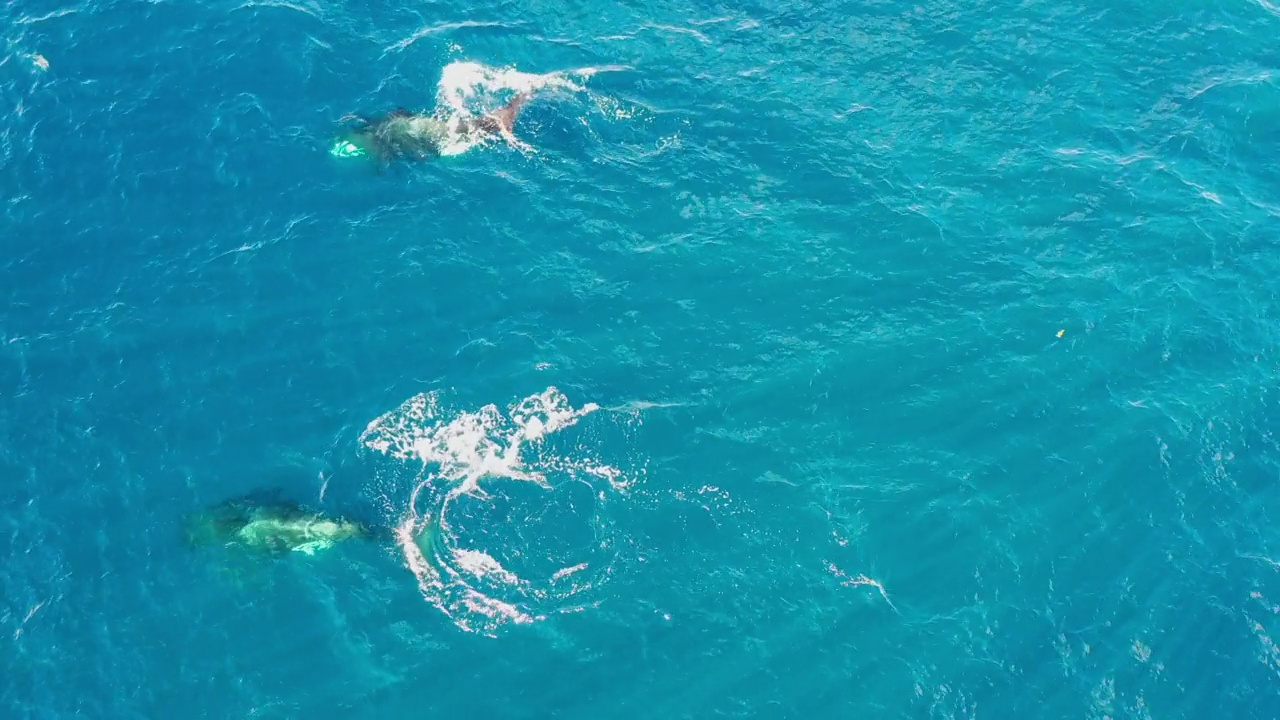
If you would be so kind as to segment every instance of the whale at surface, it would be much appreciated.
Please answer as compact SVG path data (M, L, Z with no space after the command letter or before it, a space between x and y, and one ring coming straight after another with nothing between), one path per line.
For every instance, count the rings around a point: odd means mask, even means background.
M186 530L188 540L194 546L217 545L270 554L281 554L295 552L311 555L350 539L371 537L370 529L357 522L329 515L285 500L244 497L230 500L195 514L188 519Z

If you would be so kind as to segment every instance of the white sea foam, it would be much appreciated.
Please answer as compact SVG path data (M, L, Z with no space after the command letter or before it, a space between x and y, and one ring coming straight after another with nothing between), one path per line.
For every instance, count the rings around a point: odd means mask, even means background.
M522 578L488 552L471 546L449 523L449 509L461 497L484 498L491 483L532 482L553 493L549 478L568 478L587 483L603 494L608 489L623 489L631 482L625 473L590 455L592 451L579 442L575 452L583 457L564 457L549 446L547 440L600 409L593 402L574 408L562 392L553 387L523 399L502 410L493 404L473 411L456 411L445 407L437 393L419 394L370 423L360 439L365 447L394 458L421 466L408 504L395 531L398 543L425 599L453 619L460 628L492 634L502 624L532 622L546 610L547 600L554 606L596 584L589 567L607 573L607 563L598 558L554 558L560 569L542 578ZM547 548L519 548L531 554L546 554ZM569 585L562 581L569 575L581 576Z
M573 78L586 79L597 72L596 67L541 74L528 73L512 68L497 68L470 61L455 61L443 68L437 88L437 112L448 122L450 133L440 149L442 155L457 155L484 143L491 141L491 137L462 132L466 120L499 109L517 95L540 93L552 90L584 93L586 89Z
M600 409L597 404L589 403L577 409L570 406L566 397L554 387L539 394L527 397L504 412L491 404L473 412L450 413L441 409L439 396L433 392L412 397L396 409L371 422L362 436L362 443L372 449L402 460L417 460L428 466L436 466L436 476L457 483L451 496L476 490L480 479L487 476L541 482L545 480L540 468L561 464L559 457L522 458L521 454L526 445L539 442L548 435L577 423L581 418ZM582 463L584 468L595 463Z

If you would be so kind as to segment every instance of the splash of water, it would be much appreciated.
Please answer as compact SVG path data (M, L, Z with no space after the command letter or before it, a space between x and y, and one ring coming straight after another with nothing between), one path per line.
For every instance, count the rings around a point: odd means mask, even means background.
M459 112L471 112L491 106L492 102L506 94L529 94L548 89L558 89L576 92L585 92L585 87L573 82L572 77L586 78L594 74L595 68L540 74L528 73L513 68L497 68L470 61L455 61L443 68L437 91L437 101L442 105L450 107Z
M497 68L470 61L455 61L443 68L437 88L437 112L442 115L449 129L448 135L440 147L441 155L457 155L493 139L462 131L467 120L499 108L516 95L557 90L573 92L585 92L585 87L573 81L574 77L586 79L598 71L594 68L540 74L528 73L512 68Z
M453 619L460 628L490 634L505 623L529 623L575 602L574 598L605 579L613 549L607 522L600 514L600 504L611 491L624 489L630 483L625 473L593 457L582 443L576 449L579 457L564 457L547 440L601 409L591 402L576 409L554 386L501 410L493 404L474 411L456 411L444 406L438 393L419 394L370 423L360 439L365 447L401 461L421 464L408 505L396 527L396 539L425 599ZM520 576L483 549L465 546L469 539L450 524L450 508L461 498L484 502L489 494L481 488L482 480L488 487L492 481L533 483L546 498L566 491L568 485L589 486L596 513L589 521L597 540L589 547L576 547L572 557L554 557L559 568L534 581ZM521 528L487 528L485 535L507 544ZM516 548L514 554L557 555L550 547Z

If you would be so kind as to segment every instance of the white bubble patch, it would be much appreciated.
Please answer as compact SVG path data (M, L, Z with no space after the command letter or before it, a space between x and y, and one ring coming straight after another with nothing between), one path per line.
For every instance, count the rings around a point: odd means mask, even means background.
M517 95L559 90L574 92L585 92L585 88L572 80L576 78L585 79L599 71L593 67L568 71L539 74L523 72L513 68L497 68L470 61L455 61L443 68L437 91L437 112L443 114L450 129L448 136L440 149L442 155L457 155L479 145L493 141L492 137L462 131L466 120L499 109Z
M546 617L548 613L580 610L584 604L581 595L607 579L616 544L604 507L609 499L631 484L627 474L596 457L590 443L579 439L568 452L552 439L601 409L593 403L574 408L562 392L553 387L515 403L503 410L492 404L473 411L457 411L444 406L438 393L419 394L370 423L361 437L363 446L395 459L420 466L408 505L397 522L396 539L425 599L446 614L463 630L491 634L507 623L527 623Z

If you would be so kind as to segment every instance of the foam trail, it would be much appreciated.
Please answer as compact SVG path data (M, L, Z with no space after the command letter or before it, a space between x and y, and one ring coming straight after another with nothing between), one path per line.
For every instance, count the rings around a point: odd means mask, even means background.
M554 386L501 410L492 404L474 411L453 412L442 407L438 393L418 394L370 423L360 438L365 447L393 458L422 464L408 506L396 528L396 539L425 599L453 619L461 629L491 634L502 624L531 622L544 616L532 605L547 601L558 602L593 586L590 579L565 589L560 579L592 569L607 575L608 563L596 558L563 558L568 566L535 583L506 568L489 552L464 546L449 522L449 507L462 496L485 497L480 482L491 480L533 482L552 493L548 473L625 488L628 483L624 473L594 458L568 458L555 455L544 441L600 409L592 402L575 409Z

